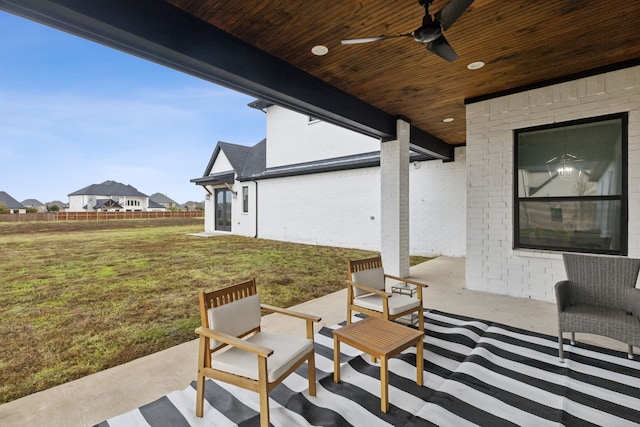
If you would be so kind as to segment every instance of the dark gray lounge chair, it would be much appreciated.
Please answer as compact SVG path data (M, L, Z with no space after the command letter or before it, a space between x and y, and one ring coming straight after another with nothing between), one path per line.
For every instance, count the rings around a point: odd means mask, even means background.
M603 256L572 254L566 253L563 257L568 280L559 282L554 286L558 310L559 330L559 361L564 362L563 341L563 332L571 332L571 345L575 343L575 332L603 335L627 343L629 358L633 360L633 346L640 346L640 289L635 288L640 268L640 259L615 256Z

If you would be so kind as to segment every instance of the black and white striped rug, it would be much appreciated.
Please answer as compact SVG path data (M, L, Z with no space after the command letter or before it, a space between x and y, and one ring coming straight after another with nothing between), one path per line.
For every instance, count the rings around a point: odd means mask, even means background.
M421 387L415 384L415 349L409 349L390 361L389 389L390 409L386 415L380 411L379 365L372 364L371 358L346 345L341 344L341 384L333 381L333 348L332 328L323 328L316 336L316 361L319 383L315 398L307 395L306 364L270 394L271 422L272 426L465 426L469 425L492 426L640 426L640 360L629 360L624 353L586 345L565 346L565 364L558 362L557 338L494 323L427 310L425 314L425 385ZM259 426L258 394L210 379L207 385L204 418L195 418L195 382L185 390L173 392L149 404L101 423L99 427L142 426Z

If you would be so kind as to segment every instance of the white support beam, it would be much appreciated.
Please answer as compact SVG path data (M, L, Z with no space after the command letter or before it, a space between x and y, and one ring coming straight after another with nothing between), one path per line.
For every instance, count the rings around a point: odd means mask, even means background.
M390 274L405 277L409 275L409 165L410 124L402 120L397 120L397 139L381 143L380 175L381 179L381 253L385 270Z

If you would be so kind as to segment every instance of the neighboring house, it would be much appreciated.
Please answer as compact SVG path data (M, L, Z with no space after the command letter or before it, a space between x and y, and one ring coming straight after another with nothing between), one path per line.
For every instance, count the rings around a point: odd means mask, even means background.
M160 205L167 209L173 209L175 208L180 209L181 207L179 204L164 194L158 192L149 196L150 201L154 202L158 205Z
M183 205L186 210L191 211L200 210L204 210L204 203L202 202L189 201L183 204Z
M164 210L163 206L156 204L150 203L148 196L138 191L135 187L117 182L108 180L100 184L93 184L69 194L69 206L67 210L72 212L85 211L135 211Z
M165 206L150 199L149 199L148 203L148 207L147 210L150 211L165 211L167 210Z
M27 199L20 202L27 208L31 208L36 209L38 213L48 212L47 211L47 209L45 205L41 202L36 199Z
M228 231L235 234L287 241L374 250L380 250L381 183L379 141L262 101L257 101L249 105L266 111L267 138L252 147L220 142L216 145L203 177L190 180L207 191L205 203L205 231ZM456 162L427 161L424 156L412 153L409 166L411 192L410 207L411 253L418 255L442 254L463 257L465 250L465 232L459 224L465 222L465 148L456 149Z
M59 211L63 211L68 209L68 204L63 203L62 201L55 200L50 202L49 202L45 205L47 206L47 210L51 210L51 207L56 206L58 206L57 207Z
M2 205L12 214L22 214L26 213L26 207L11 196L7 193L3 191L0 191L0 205Z

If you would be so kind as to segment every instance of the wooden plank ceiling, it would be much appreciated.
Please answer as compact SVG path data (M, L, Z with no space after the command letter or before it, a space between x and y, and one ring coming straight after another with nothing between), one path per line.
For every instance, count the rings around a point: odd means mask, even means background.
M636 0L476 0L444 35L460 57L454 62L448 62L430 52L410 38L400 38L359 45L340 45L340 39L408 33L420 26L424 11L416 0L303 1L297 0L255 0L250 2L225 0L169 0L173 5L329 83L390 114L408 118L413 125L453 145L465 144L465 100L553 80L602 68L614 68L623 63L637 64L640 57L640 2ZM330 50L326 56L313 56L311 47L324 44ZM448 0L434 0L430 10L433 15L446 4ZM487 66L471 72L466 66L473 61L483 61ZM442 122L447 116L455 119L450 123Z

